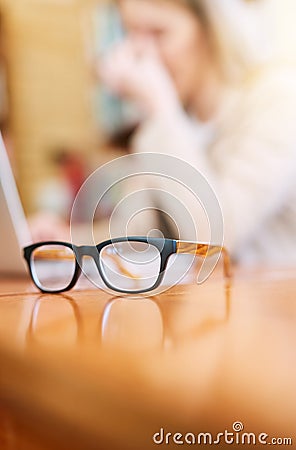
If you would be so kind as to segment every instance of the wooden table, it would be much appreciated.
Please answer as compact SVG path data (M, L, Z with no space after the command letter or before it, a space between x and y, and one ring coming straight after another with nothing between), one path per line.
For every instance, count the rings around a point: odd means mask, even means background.
M179 448L173 441L195 438L203 442L202 432L212 433L214 438L220 432L233 432L233 423L242 422L245 431L234 433L235 439L242 439L243 432L254 433L257 440L260 433L268 434L267 443L273 438L293 438L292 448L296 448L296 397L295 393L296 367L296 269L245 270L236 269L231 290L226 291L220 272L200 286L192 285L178 286L160 296L135 300L113 297L102 291L91 288L57 296L39 295L28 281L0 280L0 450L55 449L132 449L143 450L160 447ZM164 429L163 445L153 443L153 435ZM230 448L221 442L218 448ZM161 442L161 434L154 437ZM250 434L243 439L254 439ZM244 447L236 443L233 448Z

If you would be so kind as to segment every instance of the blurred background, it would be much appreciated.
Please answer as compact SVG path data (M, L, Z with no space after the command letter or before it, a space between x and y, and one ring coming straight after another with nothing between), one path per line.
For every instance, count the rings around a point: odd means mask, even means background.
M31 214L44 207L59 213L65 209L89 173L105 162L126 152L119 144L108 145L109 136L122 129L129 121L133 113L129 106L108 94L100 85L96 70L99 59L110 46L121 38L123 32L116 6L110 2L87 0L0 0L0 114L1 128L9 153L26 213ZM271 31L273 51L277 60L287 60L293 65L296 54L296 0L258 0L265 7L266 21Z
M76 190L90 171L112 157L111 150L104 147L108 125L106 118L108 112L104 110L104 100L101 96L99 83L95 74L96 54L100 51L100 47L108 38L108 33L104 36L109 19L112 30L117 31L109 6L104 7L92 1L62 0L2 0L0 4L0 23L1 29L0 40L1 52L0 75L0 113L1 129L14 170L26 213L33 213L41 207L61 211L67 199L62 197L71 196L71 190Z

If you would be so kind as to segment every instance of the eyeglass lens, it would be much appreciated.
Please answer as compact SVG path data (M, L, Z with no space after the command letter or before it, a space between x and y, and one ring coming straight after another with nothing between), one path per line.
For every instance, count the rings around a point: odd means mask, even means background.
M62 245L44 245L34 250L31 257L31 269L34 280L38 287L44 290L55 292L56 291L66 289L69 285L74 277L76 264L75 255L71 249Z
M155 247L147 243L128 241L130 242L113 243L103 248L100 254L100 264L103 276L111 288L118 290L134 292L151 289L155 284L159 276L161 264L161 256L159 250Z

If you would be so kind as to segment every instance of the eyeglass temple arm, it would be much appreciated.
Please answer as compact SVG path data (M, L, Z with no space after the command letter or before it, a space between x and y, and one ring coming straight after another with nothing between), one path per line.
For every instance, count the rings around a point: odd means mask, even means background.
M75 258L74 254L69 253L68 255L65 251L57 250L53 250L49 249L51 250L38 250L34 253L35 259L42 260L57 260L55 259L71 261L69 260L75 260Z
M223 253L223 262L224 276L227 278L231 278L232 275L231 270L231 261L229 253L225 247L208 245L209 244L194 243L182 241L176 241L176 254L190 254L201 257L205 258L213 255L219 253Z

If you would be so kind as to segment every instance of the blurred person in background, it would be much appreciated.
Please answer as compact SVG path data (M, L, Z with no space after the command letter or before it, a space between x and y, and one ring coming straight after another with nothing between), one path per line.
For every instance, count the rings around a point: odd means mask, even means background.
M133 153L156 152L176 156L188 162L206 177L214 189L221 204L225 225L225 243L234 258L246 262L296 263L296 131L295 127L296 105L296 74L291 68L272 63L270 43L264 29L265 21L260 11L260 1L246 2L240 0L117 0L126 31L126 38L114 47L99 64L100 77L109 89L123 99L132 100L141 112L141 123L134 135L131 144ZM162 205L158 203L157 207L172 211L174 217L174 205ZM191 239L184 223L182 239ZM156 217L150 212L151 228ZM139 227L137 234L143 234Z

